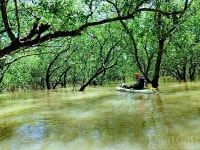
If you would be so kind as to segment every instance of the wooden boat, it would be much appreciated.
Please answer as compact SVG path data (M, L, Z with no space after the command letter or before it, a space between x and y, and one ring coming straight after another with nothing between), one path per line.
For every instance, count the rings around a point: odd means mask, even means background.
M154 89L149 89L147 88L139 90L133 89L128 89L120 87L116 87L116 90L119 91L123 92L136 93L150 94L156 93L156 90Z

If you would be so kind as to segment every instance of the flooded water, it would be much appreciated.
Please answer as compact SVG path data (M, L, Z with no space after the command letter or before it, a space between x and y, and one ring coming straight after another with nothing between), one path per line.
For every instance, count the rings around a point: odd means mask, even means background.
M183 86L174 88L169 86L168 89L159 94L142 94L124 93L116 91L112 88L107 87L103 88L90 88L85 92L72 92L63 90L35 92L27 92L5 93L0 95L0 150L90 150L169 150L173 149L180 150L197 150L200 146L200 101L198 88L193 89Z

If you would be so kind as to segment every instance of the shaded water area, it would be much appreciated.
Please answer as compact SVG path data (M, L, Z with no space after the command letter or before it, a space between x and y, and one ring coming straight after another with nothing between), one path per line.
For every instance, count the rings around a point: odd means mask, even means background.
M177 86L167 85L161 88L162 93L158 94L142 94L126 93L115 91L114 87L89 88L84 92L73 92L62 89L51 91L24 92L8 93L0 94L0 150L90 150L169 150L173 149L180 150L197 150L200 146L200 118L200 106L199 89L198 85L182 85L177 84Z

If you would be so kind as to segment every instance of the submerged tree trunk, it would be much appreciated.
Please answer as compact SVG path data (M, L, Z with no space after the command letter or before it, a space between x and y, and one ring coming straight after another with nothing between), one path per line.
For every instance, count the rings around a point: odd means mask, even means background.
M182 76L181 81L182 79L185 83L187 81L186 77L187 79L186 74L187 67L186 66L187 62L184 62L182 68L183 73L182 71Z
M164 45L165 39L163 38L164 39L159 39L159 44L158 48L156 61L154 73L153 79L151 83L154 88L157 88L159 84L158 85L159 81L159 77L161 65L162 57L164 50Z
M103 66L97 70L95 74L91 77L90 77L88 81L83 84L79 90L80 91L84 91L85 88L99 75L104 72L107 72L105 71L117 65L117 62L107 67Z
M195 75L197 68L196 70L197 65L195 64L196 65L192 65L189 69L189 77L190 81L194 81L195 79Z
M83 84L79 90L80 91L84 91L84 90L92 81L94 79L100 74L105 71L103 70L105 69L98 71L91 77L90 78L88 81Z

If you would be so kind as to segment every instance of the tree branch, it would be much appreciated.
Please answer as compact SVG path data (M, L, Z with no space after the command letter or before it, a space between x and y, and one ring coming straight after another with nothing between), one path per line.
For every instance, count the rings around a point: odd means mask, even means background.
M15 41L16 38L15 37L14 33L12 31L11 26L8 19L6 5L7 5L5 0L1 0L1 13L4 25L4 26L6 30L6 32L7 32L9 37L12 42Z
M119 16L102 20L86 23L82 25L78 28L74 30L68 31L57 31L45 34L46 35L41 35L49 29L50 25L46 24L43 24L39 25L39 31L38 29L36 33L35 31L33 35L31 34L31 30L29 34L28 34L26 38L28 37L28 40L24 38L23 37L21 41L17 39L16 39L11 29L8 19L6 9L6 4L5 0L2 0L1 5L1 11L4 24L6 31L8 34L12 42L6 47L0 50L0 57L2 57L7 54L9 54L13 52L22 48L28 48L32 46L35 46L50 40L61 37L65 37L72 36L70 37L76 36L81 34L81 32L90 27L100 25L117 21L121 21L125 20L132 19L136 13L142 12L145 11L154 12L158 12L166 16L183 13L186 9L186 7L189 7L188 0L186 0L184 9L179 11L167 12L158 9L146 8L140 8L139 6L137 10L137 8L130 14L123 16ZM36 36L37 37L33 39L34 36ZM137 4L140 6L141 6L141 4Z
M1 34L7 31L4 29L5 30L1 30L0 33Z
M15 11L17 23L18 29L18 34L17 36L19 39L20 35L20 26L19 15L17 3L17 0L14 0L15 6Z

